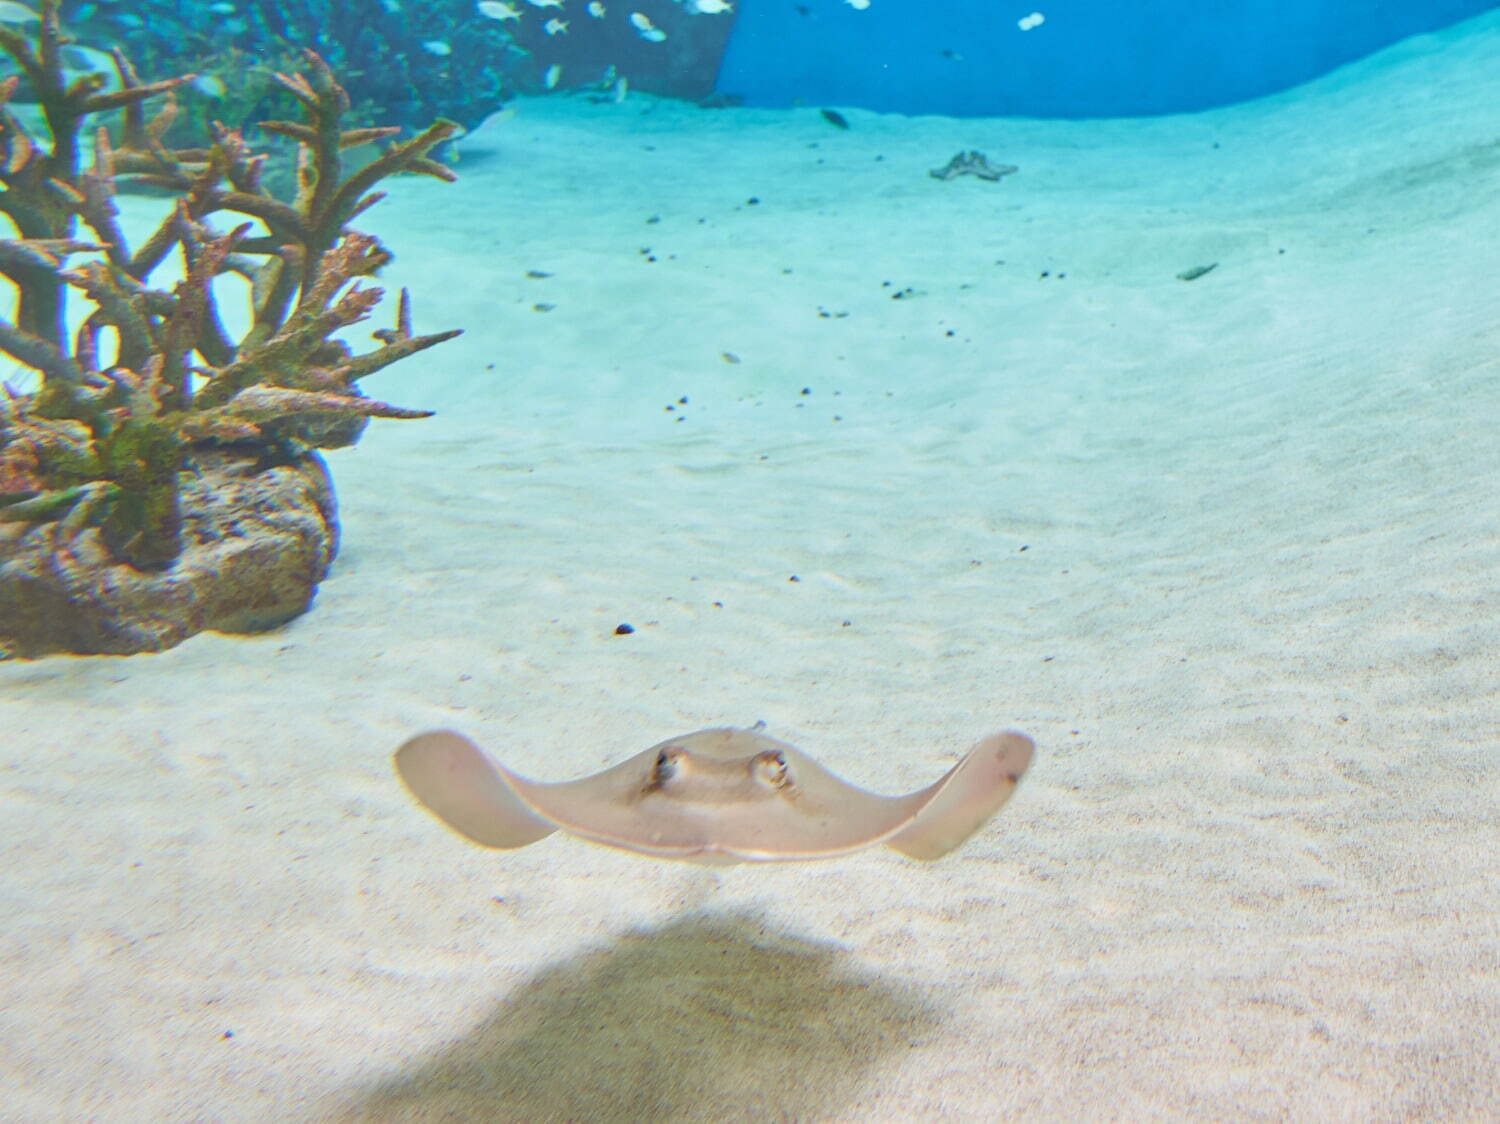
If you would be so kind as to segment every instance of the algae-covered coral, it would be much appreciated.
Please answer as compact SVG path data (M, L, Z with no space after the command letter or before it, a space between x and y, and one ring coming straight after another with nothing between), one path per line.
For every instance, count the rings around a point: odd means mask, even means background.
M17 641L12 624L47 574L15 563L27 529L42 528L47 572L67 571L78 537L93 535L103 550L95 562L150 572L174 567L188 545L183 494L204 459L218 461L224 447L241 451L250 470L294 462L308 450L351 444L372 416L406 418L428 415L365 397L358 380L458 333L413 334L404 292L394 327L374 333L379 345L358 355L334 334L367 318L382 292L364 282L391 259L382 242L347 225L384 196L375 186L392 173L416 172L451 181L453 173L428 155L458 127L441 120L354 170L345 168L341 151L394 137L396 127L346 128L349 99L322 58L309 50L301 73L278 78L301 108L301 119L264 122L262 128L295 141L300 151L295 198L279 199L262 184L264 162L237 131L219 128L202 148L168 148L164 141L185 76L143 83L121 51L114 51L114 88L97 72L69 78L59 58L68 41L58 22L59 0L44 0L32 33L0 26L0 45L21 72L0 83L0 209L17 236L0 240L0 272L17 291L14 320L0 319L0 349L40 375L35 391L0 391L0 527L13 526L0 543L0 646L37 651L46 644ZM127 180L176 196L167 216L139 246L130 247L119 221L114 190ZM213 287L216 277L237 273L249 281L249 327L236 338L224 326ZM22 82L42 113L44 128L28 128L15 108ZM124 112L118 139L102 126L83 142L89 119L116 108ZM182 278L169 288L152 286L151 275L178 254ZM86 312L70 332L68 293L81 294ZM243 219L226 231L210 224L221 213Z

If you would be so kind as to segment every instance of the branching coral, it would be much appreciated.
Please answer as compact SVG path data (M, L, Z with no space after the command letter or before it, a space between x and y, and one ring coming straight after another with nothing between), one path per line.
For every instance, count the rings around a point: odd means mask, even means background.
M451 181L453 173L428 155L458 127L441 120L354 170L345 169L341 151L396 136L396 127L345 128L349 99L322 58L308 50L305 73L277 78L301 106L302 119L265 122L262 128L293 140L300 150L296 198L280 200L262 184L263 163L238 132L216 127L207 147L169 149L163 141L177 111L173 92L187 77L143 83L121 51L114 52L119 88L106 90L102 74L67 81L58 54L68 41L57 21L60 0L43 0L34 37L0 26L0 47L14 59L42 108L50 138L28 132L10 106L20 76L0 82L0 208L19 237L0 241L0 271L18 290L14 321L0 320L0 349L41 374L36 392L0 394L0 523L64 521L70 530L98 525L111 556L140 570L167 568L182 550L181 485L197 447L246 442L271 459L353 443L371 417L422 418L428 412L391 406L361 394L358 380L458 333L414 334L404 291L395 327L374 333L380 346L357 355L334 334L368 318L382 293L366 283L391 257L380 241L347 225L384 196L375 185L394 173L415 172ZM177 196L169 214L146 240L132 250L118 221L114 187L123 180L144 184ZM250 327L236 340L221 321L214 291L215 279L232 272L250 281ZM86 165L82 129L91 115L123 109L120 142L99 127ZM169 289L153 287L149 277L175 252L182 257L182 279ZM74 289L92 306L75 333L67 330L66 297ZM221 212L249 219L222 233L208 221ZM154 98L160 108L149 118L144 106Z

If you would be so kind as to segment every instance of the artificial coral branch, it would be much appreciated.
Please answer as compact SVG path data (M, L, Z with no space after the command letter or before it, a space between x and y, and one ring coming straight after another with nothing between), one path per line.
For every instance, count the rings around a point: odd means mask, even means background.
M401 171L455 179L428 154L459 128L443 120L346 175L342 151L395 136L395 128L344 128L350 100L323 59L307 50L305 73L278 77L303 106L304 122L266 122L265 129L298 142L299 190L291 202L276 198L262 184L264 162L235 131L218 128L205 148L168 149L162 141L176 111L172 91L192 76L144 83L120 50L112 52L120 87L106 91L97 75L66 83L59 50L70 41L58 22L61 0L42 0L34 38L0 25L0 48L12 56L40 104L52 137L34 137L8 107L20 87L17 76L0 83L0 207L19 237L0 240L0 272L18 291L15 321L0 320L0 350L41 374L39 390L0 401L0 521L48 521L72 512L85 495L94 504L79 525L100 525L116 559L142 569L169 566L180 551L179 479L191 467L194 445L217 441L259 443L286 456L301 449L353 443L370 417L415 418L429 414L367 399L355 386L358 379L458 334L412 335L408 296L400 296L396 329L375 332L380 347L356 356L332 335L368 317L383 292L356 282L375 275L391 256L376 238L348 229L348 221L382 197L373 185ZM121 182L143 183L178 196L172 211L138 248L131 251L118 222L114 191ZM240 340L230 337L219 315L213 281L231 271L250 279L251 327ZM81 168L80 139L84 119L111 108L124 110L119 143L102 127L93 131L93 162ZM70 346L64 331L65 294L71 287L93 305ZM184 277L170 292L150 286L148 277L176 249L183 255ZM225 234L214 231L207 221L220 211L248 218ZM112 331L114 360L101 368L100 341ZM102 255L71 267L71 255ZM74 237L80 221L95 240Z

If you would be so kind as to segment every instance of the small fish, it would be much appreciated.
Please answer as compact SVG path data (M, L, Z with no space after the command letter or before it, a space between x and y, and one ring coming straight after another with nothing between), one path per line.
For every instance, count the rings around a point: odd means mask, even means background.
M36 12L24 5L13 0L0 0L0 23L9 24L16 24L39 21L40 17Z
M503 0L479 0L476 6L479 13L488 18L499 21L513 20L520 21L521 12L514 5Z
M1028 31L1045 23L1045 18L1042 13L1034 11L1018 21L1018 28L1023 31Z
M847 130L851 127L848 121L839 111L832 109L824 108L820 110L821 114L826 121L837 128Z
M870 0L844 0L848 5L855 10L862 11L868 9L870 5Z
M727 0L692 0L694 10L701 14L718 14L734 11L733 4Z
M208 5L208 11L220 15L232 15L235 11L235 5L227 0L220 0L218 2Z
M80 71L89 71L108 74L113 73L114 63L113 56L100 49L66 42L59 50L59 56L65 67Z
M642 38L652 42L662 42L667 38L666 33L653 25L650 19L644 14L638 11L630 13L629 20L636 29Z
M568 33L568 22L557 18L552 18L543 25L543 29L549 37Z
M558 64L553 64L547 68L544 74L543 82L546 89L550 90L556 88L562 72L562 67Z
M451 45L444 41L440 40L429 40L421 43L423 49L434 56L443 57L450 55L452 51Z
M189 83L191 87L204 96L215 99L222 99L227 92L227 86L220 77L213 75L201 75L193 78Z
M628 93L628 79L622 75L614 82L612 94L612 99L615 104L620 104L625 100Z
M563 8L563 0L527 0L531 5L538 8Z
M589 16L598 19L604 18L607 10L605 4L598 0L590 0L586 9Z

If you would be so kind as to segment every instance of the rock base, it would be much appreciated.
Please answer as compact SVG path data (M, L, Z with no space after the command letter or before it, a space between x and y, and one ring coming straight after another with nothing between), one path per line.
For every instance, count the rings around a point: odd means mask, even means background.
M192 473L184 474L182 496L184 550L170 568L145 573L111 560L96 529L90 528L63 542L58 525L0 524L0 657L36 657L52 654L128 654L168 649L202 630L251 634L276 627L306 611L336 554L338 530L336 503L331 479L322 458L310 453L289 464L258 469L254 456L231 449L195 450Z

